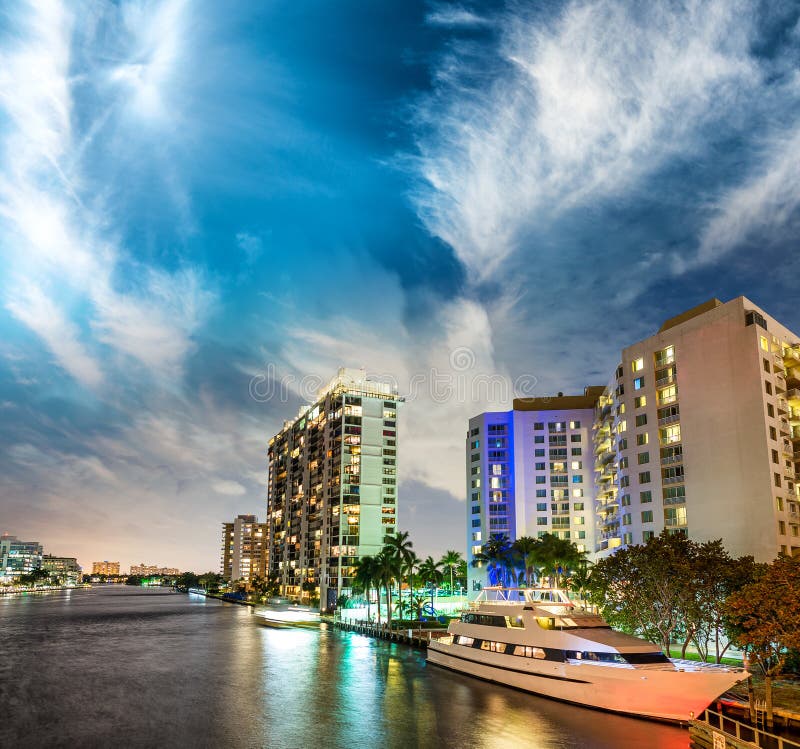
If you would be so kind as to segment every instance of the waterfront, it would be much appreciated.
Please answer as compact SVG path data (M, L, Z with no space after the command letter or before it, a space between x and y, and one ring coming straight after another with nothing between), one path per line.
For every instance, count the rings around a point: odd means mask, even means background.
M0 745L91 747L266 747L284 749L304 747L598 747L688 747L688 734L683 729L578 708L524 694L425 665L423 651L332 630L278 630L256 626L249 608L167 591L114 586L0 600Z

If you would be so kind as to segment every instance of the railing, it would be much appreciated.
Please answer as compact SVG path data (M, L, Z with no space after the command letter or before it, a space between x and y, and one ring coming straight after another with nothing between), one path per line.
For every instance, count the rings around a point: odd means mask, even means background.
M748 742L757 747L768 747L778 749L800 749L800 743L793 739L783 737L739 721L707 708L694 723L707 725L714 733L718 731L740 741Z
M680 414L671 414L671 415L658 419L658 426L664 426L678 422L680 418Z
M664 476L662 479L662 483L664 484L683 483L685 478L683 474L679 476Z

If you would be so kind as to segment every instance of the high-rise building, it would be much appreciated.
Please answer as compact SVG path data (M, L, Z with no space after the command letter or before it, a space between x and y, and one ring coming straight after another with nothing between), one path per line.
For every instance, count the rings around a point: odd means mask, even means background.
M41 544L35 541L23 541L10 534L3 534L0 538L0 578L12 579L31 572L41 567L43 548Z
M800 526L797 475L800 445L800 338L743 296L724 303L714 299L666 321L656 334L625 349L612 382L598 404L595 438L599 483L598 515L600 530L596 551L601 555L626 544L641 543L665 528L701 541L720 538L733 555L751 554L761 561L771 560L779 553L800 554Z
M592 432L595 407L604 387L586 387L582 395L559 395L552 397L515 399L511 412L486 412L470 420L466 443L468 500L467 547L469 587L473 592L488 582L489 570L471 565L476 555L493 534L506 534L512 542L521 536L542 537L546 532L574 541L580 550L590 552L595 548L595 532Z
M714 299L666 321L655 335L623 349L619 365L606 388L591 387L581 396L515 400L513 412L481 414L470 421L467 445L467 546L471 560L491 533L507 533L511 539L551 531L578 543L592 560L627 545L642 543L666 529L702 542L721 538L730 553L768 562L780 553L800 555L800 338L743 296L724 303ZM486 571L470 568L471 586L481 584ZM583 487L583 498L570 493ZM581 454L572 454L573 439ZM587 516L594 507L594 522Z
M160 567L156 565L147 565L143 562L138 565L130 565L130 575L145 576L176 576L180 574L180 569L174 568Z
M341 594L350 592L354 563L361 556L380 552L387 534L395 532L397 519L398 404L401 400L392 386L369 380L364 370L340 369L337 375L319 394L316 403L301 409L297 418L288 422L269 442L268 524L269 532L269 570L279 577L282 590L288 596L299 596L303 590L320 599L321 608L331 608Z
M117 561L104 561L92 562L92 575L101 575L118 576L120 573L120 563Z
M222 523L221 574L228 582L239 580L248 581L255 575L265 575L268 549L267 538L267 524L259 523L256 515L240 515L232 522Z
M50 555L43 555L41 568L49 572L53 576L57 577L65 584L76 584L81 581L81 576L82 570L76 558L65 557L61 557Z

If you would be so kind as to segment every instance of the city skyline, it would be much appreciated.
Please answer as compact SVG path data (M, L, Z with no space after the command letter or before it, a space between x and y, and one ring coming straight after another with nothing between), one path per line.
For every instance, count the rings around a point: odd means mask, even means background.
M795 68L800 45L800 10L746 2L628 3L603 0L543 4L535 8L497 3L394 2L297 8L288 3L221 9L181 0L151 3L15 5L0 25L0 107L0 531L40 542L50 554L76 556L85 570L99 559L118 559L124 568L148 559L200 572L219 568L219 524L242 513L265 519L268 442L342 365L396 380L403 404L397 529L409 531L420 556L465 547L464 441L470 417L511 408L514 397L541 397L607 383L623 347L654 335L663 321L711 298L747 297L791 330L800 330L792 284L800 262L796 239L800 209L800 88Z

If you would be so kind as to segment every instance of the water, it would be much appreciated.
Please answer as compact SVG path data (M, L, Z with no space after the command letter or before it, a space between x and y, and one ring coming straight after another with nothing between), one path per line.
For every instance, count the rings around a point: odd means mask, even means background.
M531 747L610 747L687 748L689 735L683 729L574 707L483 682L426 665L421 651L332 630L278 630L256 626L249 608L166 591L112 586L39 596L5 597L0 600L0 746L51 747L268 747L272 749L382 747L449 747L491 749Z

